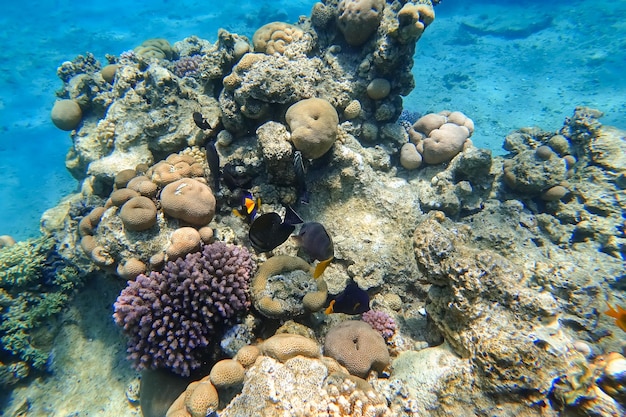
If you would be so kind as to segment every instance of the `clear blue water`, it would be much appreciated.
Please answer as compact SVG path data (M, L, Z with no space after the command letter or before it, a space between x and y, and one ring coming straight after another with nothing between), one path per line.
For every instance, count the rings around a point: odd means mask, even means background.
M528 125L538 125L548 130L556 130L577 105L591 105L607 113L604 123L626 128L626 82L622 74L626 69L626 25L622 18L626 13L626 1L483 1L444 0L436 9L437 18L418 43L414 71L418 86L406 100L405 107L422 113L447 109L463 111L476 121L475 144L499 152L505 135L511 130ZM64 169L64 157L71 143L68 133L57 130L49 120L49 112L61 83L56 76L56 68L63 62L89 50L102 62L106 53L117 54L133 48L147 38L162 37L174 42L192 34L214 41L219 27L250 36L259 25L276 20L295 22L299 15L308 14L314 1L175 1L129 2L116 0L80 2L64 0L54 1L9 2L3 5L0 57L0 166L3 172L0 187L0 235L9 234L19 240L38 235L40 214L79 186ZM507 39L496 36L470 37L459 31L460 23L509 14L531 20L546 14L554 17L549 27L522 39Z

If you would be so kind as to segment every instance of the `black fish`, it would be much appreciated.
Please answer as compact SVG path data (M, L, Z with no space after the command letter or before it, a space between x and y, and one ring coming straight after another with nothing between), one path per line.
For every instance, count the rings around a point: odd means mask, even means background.
M252 223L249 230L249 239L254 249L259 252L268 252L279 246L286 241L295 229L294 225L302 222L299 216L288 206L284 221L277 212L266 213L256 218Z
M215 193L219 192L220 169L220 165L219 156L216 149L215 145L212 141L208 141L206 145L206 156L207 162L213 178L214 184L214 191Z
M320 261L315 268L314 278L321 276L334 257L334 245L332 239L322 224L315 222L308 222L303 224L297 236L293 238L299 243L301 248L313 259Z
M244 189L251 188L253 178L251 174L247 172L244 165L242 161L231 161L226 164L223 168L222 177L225 184L231 191L239 188Z
M197 112L193 112L193 119L197 127L203 130L207 130L212 129L212 127L206 120L201 113Z
M299 202L303 204L309 204L309 198L307 189L306 185L305 170L301 152L296 150L294 153L294 159L293 163L294 167L296 183L296 188Z
M325 310L325 314L338 313L350 314L354 315L363 313L370 310L369 301L369 295L366 291L362 289L354 282L350 282L342 292L331 299L330 304Z

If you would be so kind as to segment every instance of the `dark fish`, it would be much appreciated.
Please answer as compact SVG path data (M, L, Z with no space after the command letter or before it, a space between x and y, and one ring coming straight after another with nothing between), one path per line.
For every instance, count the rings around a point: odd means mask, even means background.
M325 310L325 314L338 313L350 314L354 315L363 313L370 310L369 301L369 295L366 291L362 289L354 282L350 282L342 292L332 298L329 305Z
M239 188L242 189L247 189L251 187L253 178L251 174L247 172L244 165L242 161L232 161L223 166L222 178L225 184L231 191Z
M193 112L193 119L197 127L203 130L207 130L212 129L212 127L206 120L201 113L197 112Z
M296 150L294 153L294 162L293 160L296 182L296 188L298 197L298 201L303 204L309 204L309 198L308 191L306 185L306 175L303 161L301 152Z
M219 190L220 170L220 163L219 156L216 149L215 145L212 141L208 141L206 145L206 156L207 162L213 178L214 184L214 191L216 194Z
M332 239L322 224L315 222L307 222L302 225L298 235L293 237L304 251L313 259L320 261L315 268L314 275L315 278L320 277L334 257L334 245Z
M255 200L250 191L243 191L241 198L241 208L237 208L233 209L233 213L238 216L246 219L247 223L251 223L255 219L257 212L260 207L261 203L261 199L257 197Z
M277 212L266 213L256 218L252 223L249 230L249 239L254 249L259 252L268 252L279 246L286 241L295 229L295 224L303 222L299 216L295 213L291 207L287 207L284 221Z

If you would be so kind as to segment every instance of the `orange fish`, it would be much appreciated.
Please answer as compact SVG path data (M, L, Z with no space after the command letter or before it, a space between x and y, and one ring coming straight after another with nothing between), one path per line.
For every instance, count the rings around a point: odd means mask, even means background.
M605 311L605 314L616 319L615 323L618 327L624 331L626 331L626 309L625 309L618 305L616 305L616 309L614 308L607 302L607 306L609 307L609 310Z

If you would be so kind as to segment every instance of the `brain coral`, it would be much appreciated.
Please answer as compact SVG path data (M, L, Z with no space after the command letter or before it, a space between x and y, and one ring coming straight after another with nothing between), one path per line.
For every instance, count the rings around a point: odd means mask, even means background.
M291 139L296 149L300 150L303 156L310 159L315 159L320 157L326 153L333 145L337 136L338 126L339 120L337 112L333 106L326 100L317 98L309 98L298 102L289 107L286 113L285 117L291 131Z
M383 10L385 3L383 0L341 0L338 5L338 12L337 23L340 30L343 34L348 44L352 46L359 46L366 42L369 37L375 32L379 25L382 18Z
M370 370L382 371L385 367L389 365L390 359L388 350L385 342L382 336L367 323L362 321L349 320L341 323L331 328L327 334L324 346L324 354L335 359L342 365L352 374L361 377L366 377Z
M114 319L124 330L129 337L128 348L129 358L138 369L151 368L168 368L181 375L189 375L190 371L200 366L202 353L223 326L233 324L238 314L249 309L248 284L256 266L245 248L218 242L203 246L200 252L190 254L173 262L168 262L162 272L151 272L148 276L141 274L123 290L115 303Z
M205 184L197 180L189 178L184 178L173 182L164 187L161 193L161 202L163 211L170 216L196 226L203 226L209 223L213 219L215 212L216 201L210 188Z
M275 53L283 54L287 45L302 38L305 33L299 28L284 22L273 22L262 26L254 33L252 41L256 52L262 52L271 55Z

